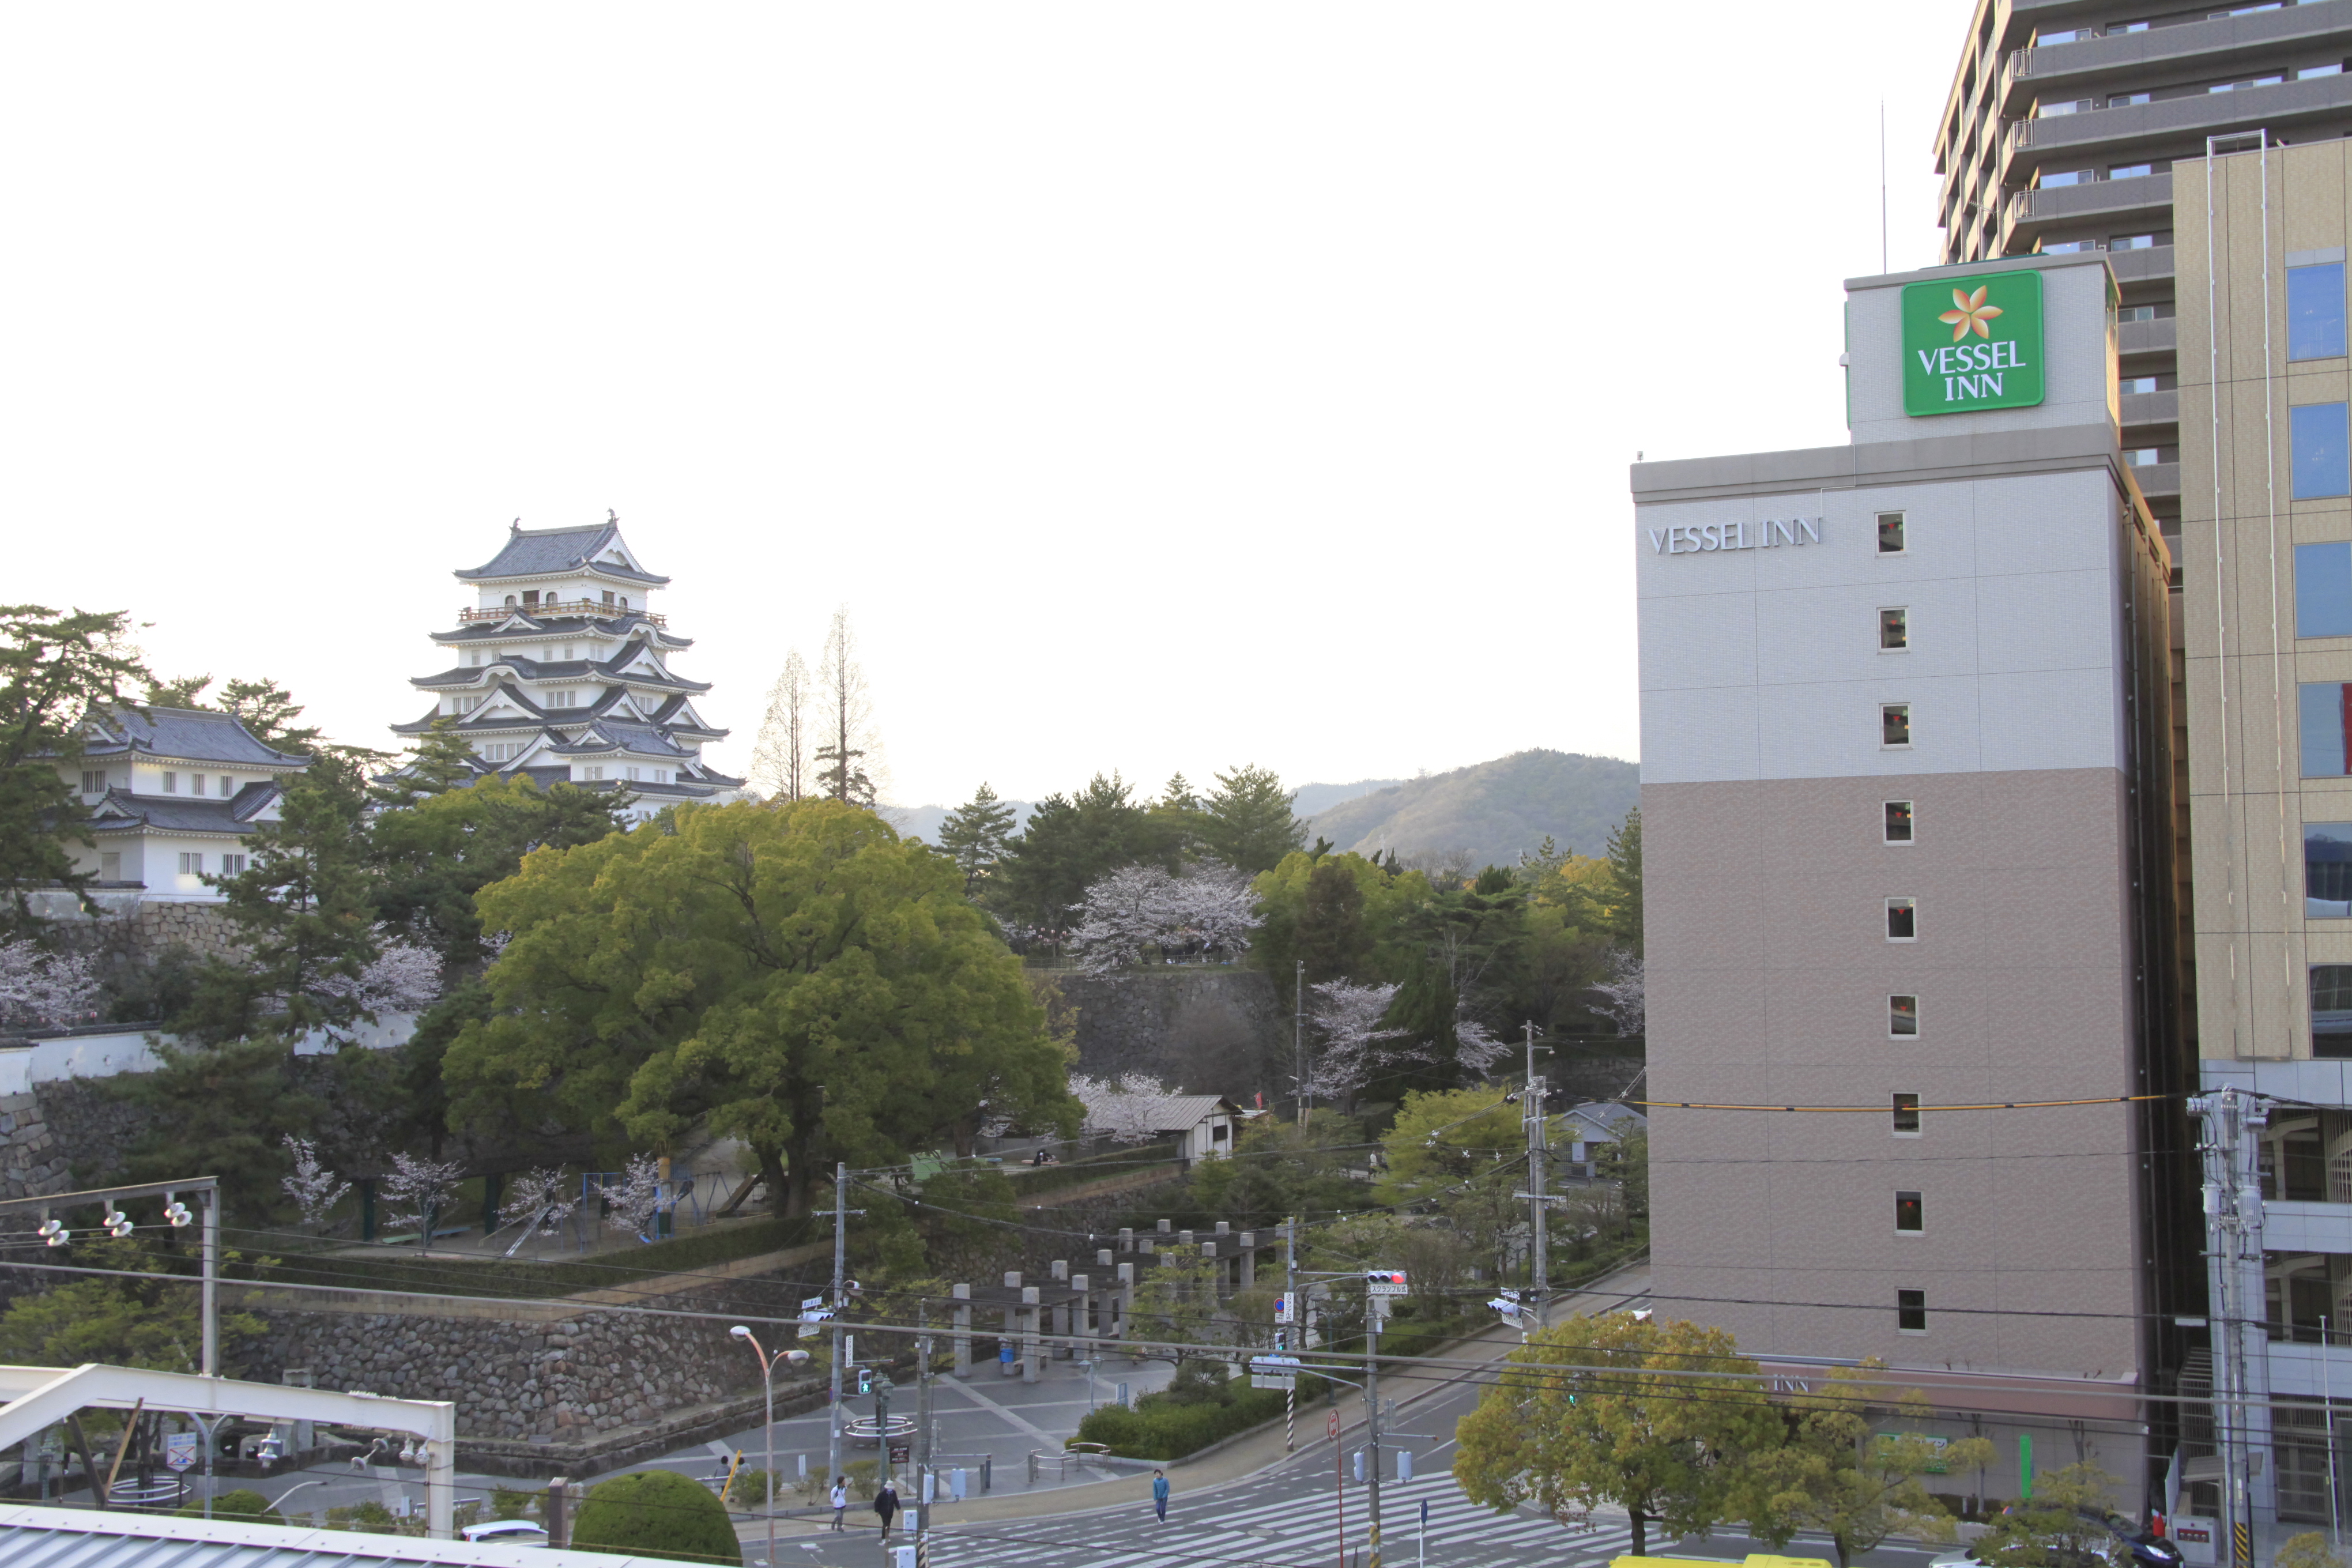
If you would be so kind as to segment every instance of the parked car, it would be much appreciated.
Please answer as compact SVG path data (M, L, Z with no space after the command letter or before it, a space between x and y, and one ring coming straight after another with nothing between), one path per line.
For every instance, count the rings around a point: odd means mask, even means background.
M2181 1568L2183 1558L2175 1542L2156 1536L2120 1513L2079 1510L2081 1519L2105 1531L2108 1543L2104 1556L2108 1568ZM1930 1568L1984 1568L1975 1542L1941 1552L1931 1560ZM2092 1568L2100 1559L2094 1553L2089 1561L2074 1568Z
M460 1532L463 1539L472 1542L496 1543L525 1547L546 1545L549 1538L546 1531L540 1525L525 1519L502 1519L467 1526Z

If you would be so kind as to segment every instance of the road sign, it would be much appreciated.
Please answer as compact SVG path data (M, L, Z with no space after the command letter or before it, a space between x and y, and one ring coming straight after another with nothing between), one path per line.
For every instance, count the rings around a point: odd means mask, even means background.
M1328 1414L1327 1422L1327 1435L1335 1440L1339 1437L1340 1429L1340 1419L1339 1412L1334 1410Z
M1274 1321L1278 1325L1287 1325L1293 1321L1293 1308L1291 1296L1286 1292L1277 1296L1275 1310Z
M164 1440L164 1458L167 1467L174 1471L184 1472L193 1468L198 1457L198 1434L192 1432L166 1434Z

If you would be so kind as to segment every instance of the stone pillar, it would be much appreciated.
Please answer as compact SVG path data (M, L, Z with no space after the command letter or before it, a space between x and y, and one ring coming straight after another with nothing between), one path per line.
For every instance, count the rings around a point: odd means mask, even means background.
M1111 1268L1115 1262L1115 1255L1111 1249L1105 1248L1096 1251L1096 1264L1105 1268Z
M1244 1290L1253 1289L1255 1283L1256 1239L1255 1232L1240 1232L1239 1240L1241 1250L1239 1258L1240 1277L1240 1289Z
M1093 1359L1096 1353L1094 1342L1094 1299L1092 1294L1090 1275L1072 1275L1069 1283L1077 1295L1075 1304L1074 1349L1083 1349L1086 1359Z
M954 1341L953 1377L969 1381L971 1370L971 1288L969 1283L959 1283L952 1286Z
M1023 1287L1022 1297L1024 1332L1021 1351L1024 1384L1034 1384L1039 1381L1039 1363L1041 1352L1040 1320L1042 1315L1039 1287Z
M1132 1227L1121 1227L1118 1238L1118 1250L1122 1252L1132 1252L1135 1247L1135 1233Z
M1214 1233L1221 1237L1231 1234L1230 1223L1225 1221L1220 1221L1215 1223Z
M1131 1321L1134 1308L1135 1289L1135 1264L1130 1261L1117 1265L1117 1337L1122 1340L1131 1338Z
M1188 1229L1178 1233L1178 1241L1180 1245L1190 1247L1196 1244L1195 1233Z
M1056 1282L1066 1282L1069 1279L1069 1265L1067 1259L1057 1259L1053 1261L1050 1267L1051 1276Z
M1157 1221L1156 1229L1159 1234L1163 1236L1171 1234L1172 1222L1170 1218L1162 1217Z

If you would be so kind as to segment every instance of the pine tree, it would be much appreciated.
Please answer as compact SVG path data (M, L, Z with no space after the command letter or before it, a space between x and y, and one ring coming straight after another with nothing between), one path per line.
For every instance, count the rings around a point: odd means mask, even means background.
M1199 839L1211 856L1252 875L1272 869L1287 854L1305 847L1307 825L1293 815L1291 794L1283 790L1278 777L1272 770L1246 766L1215 775L1217 786L1207 800L1199 828Z
M971 896L981 879L987 875L1004 853L1015 816L1013 806L1003 804L988 784L983 781L971 802L949 813L941 826L939 846L964 873L966 896Z
M95 874L77 871L61 835L86 844L93 842L80 826L78 797L68 777L82 750L81 724L93 709L121 701L126 690L150 686L153 679L129 644L130 624L125 613L56 612L36 605L0 605L0 889L9 906L0 910L0 931L33 924L27 889L56 884L79 891Z
M1639 806L1630 809L1622 823L1610 834L1605 853L1610 867L1614 895L1609 919L1613 933L1637 954L1643 951L1643 927L1642 826Z

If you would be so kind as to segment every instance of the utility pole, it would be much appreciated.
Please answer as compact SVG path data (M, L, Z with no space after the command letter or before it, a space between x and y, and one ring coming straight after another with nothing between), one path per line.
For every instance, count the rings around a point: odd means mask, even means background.
M1535 1026L1530 1020L1525 1024L1527 1063L1527 1122L1531 1197L1531 1307L1538 1332L1548 1327L1548 1244L1546 1177L1548 1118L1546 1114L1544 1085L1535 1073Z
M1296 961L1295 979L1294 1024L1294 1061L1297 1078L1298 1093L1297 1097L1298 1121L1303 1130L1307 1122L1311 1096L1308 1091L1308 1078L1303 1039L1303 1019L1304 960Z
M1304 1346L1304 1337L1300 1331L1304 1317L1297 1296L1297 1258L1296 1246L1297 1219L1295 1215L1286 1217L1284 1227L1286 1279L1284 1298L1288 1321L1280 1327L1277 1333L1278 1347L1286 1354L1297 1355ZM1295 1450L1296 1376L1294 1373L1286 1398L1286 1454Z
M2202 1156L2215 1390L2213 1408L2222 1467L2223 1524L2231 1568L2252 1568L2252 1529L2258 1502L2250 1463L2253 1450L2268 1446L2267 1315L2263 1301L2263 1211L2256 1129L2267 1124L2268 1101L2233 1086L2189 1099L2188 1110L2203 1122Z
M835 1199L835 1231L834 1242L832 1347L828 1414L829 1435L826 1487L831 1488L841 1474L841 1413L843 1394L843 1354L844 1342L842 1315L845 1310L845 1219L846 1166L845 1162L836 1163ZM887 1468L887 1434L885 1461Z
M1381 1568L1381 1411L1377 1383L1379 1330L1385 1315L1387 1298L1367 1295L1366 1395L1369 1411L1367 1464L1368 1500L1370 1519L1367 1568Z
M918 1423L915 1456L915 1492L918 1509L915 1523L917 1568L929 1568L928 1531L936 1489L931 1462L932 1395L932 1338L927 1331L918 1340ZM928 1296L919 1302L919 1326L928 1329ZM888 1443L886 1431L882 1441Z

